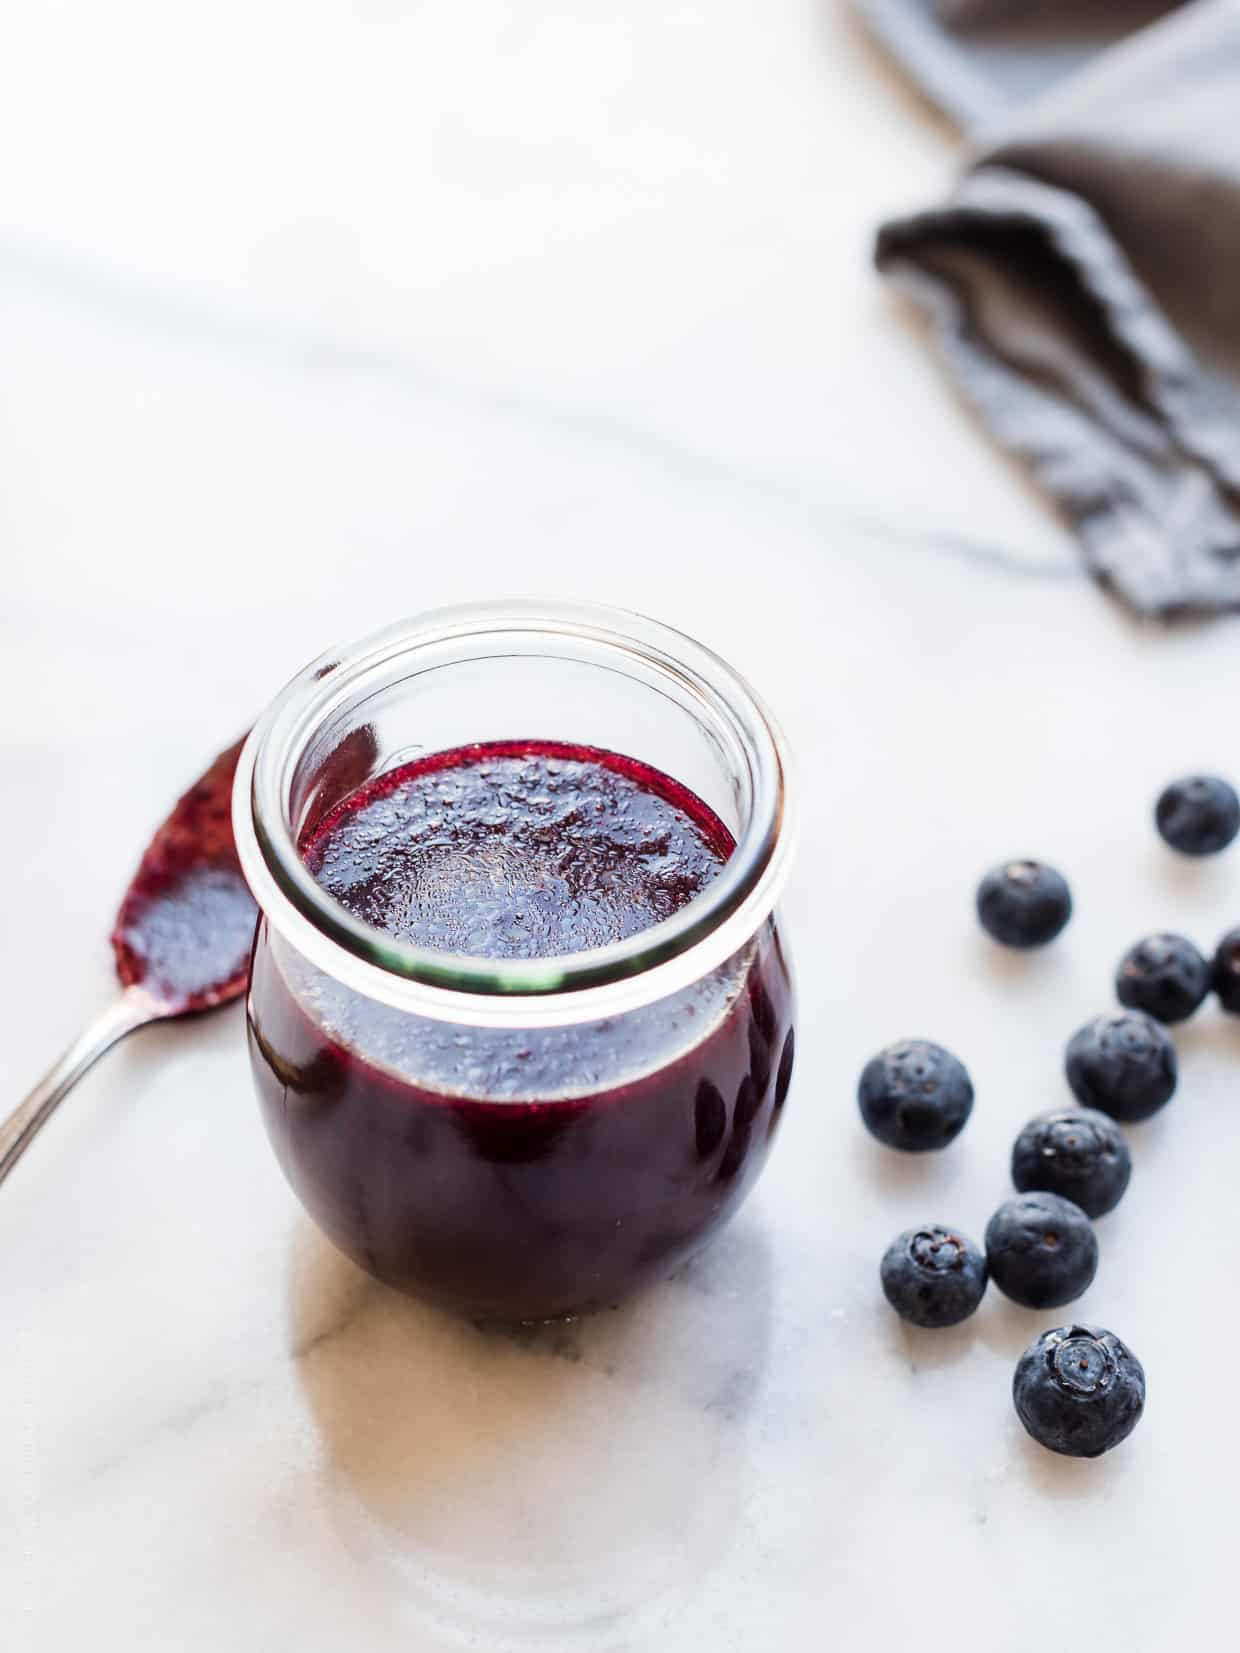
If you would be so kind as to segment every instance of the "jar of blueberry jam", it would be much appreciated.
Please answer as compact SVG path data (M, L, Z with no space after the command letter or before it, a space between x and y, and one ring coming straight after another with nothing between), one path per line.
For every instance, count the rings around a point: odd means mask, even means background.
M285 1174L312 1217L342 1250L383 1281L481 1318L538 1319L605 1307L687 1258L740 1205L766 1158L790 1088L794 1052L792 980L774 914L791 844L785 751L769 715L742 679L710 651L654 621L604 608L508 601L429 613L315 662L288 685L254 728L237 769L233 822L244 871L261 908L246 1015L252 1064L266 1126Z

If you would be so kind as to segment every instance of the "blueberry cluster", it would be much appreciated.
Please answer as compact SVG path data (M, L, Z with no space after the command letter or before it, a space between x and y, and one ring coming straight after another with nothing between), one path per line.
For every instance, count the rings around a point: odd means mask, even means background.
M1029 1309L1057 1309L1080 1298L1095 1278L1100 1254L1093 1221L1115 1209L1129 1185L1133 1161L1120 1125L1144 1122L1168 1103L1178 1085L1177 1055L1167 1028L1192 1016L1213 989L1224 1011L1240 1015L1240 930L1239 926L1223 936L1210 962L1183 936L1164 932L1142 938L1121 959L1114 982L1121 1009L1097 1016L1071 1036L1065 1054L1065 1078L1078 1105L1053 1108L1028 1122L1012 1145L1011 1178L1018 1193L993 1212L981 1247L958 1228L934 1223L904 1231L885 1250L879 1271L884 1295L898 1314L917 1327L940 1328L959 1324L979 1307L990 1280L1011 1300ZM1145 1377L1140 1361L1113 1333L1101 1328L1076 1323L1043 1332L1018 1361L1013 1384L1015 1410L1030 1435L1053 1452L1095 1458L1128 1437L1145 1407ZM857 1092L863 1122L880 1143L909 1153L943 1149L961 1133L973 1109L974 1088L966 1067L950 1051L925 1039L907 1039L886 1048L865 1065ZM997 943L1023 950L1044 946L1061 933L1073 914L1071 890L1060 872L1045 863L1027 859L1004 862L986 874L976 894L979 923ZM1192 776L1166 786L1155 804L1156 828L1170 847L1187 856L1201 857L1225 849L1240 833L1240 796L1218 777Z

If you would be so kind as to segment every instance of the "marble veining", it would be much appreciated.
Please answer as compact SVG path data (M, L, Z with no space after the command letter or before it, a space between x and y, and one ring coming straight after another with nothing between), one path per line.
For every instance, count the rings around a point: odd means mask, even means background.
M962 533L914 526L882 511L851 510L803 481L741 464L726 456L699 449L653 427L632 424L603 409L556 404L529 391L456 379L401 351L273 317L224 309L190 293L125 279L99 266L0 237L0 282L13 279L46 295L51 292L117 324L164 336L181 348L232 353L249 368L287 373L312 381L352 378L380 383L400 396L448 405L487 421L515 422L550 443L576 442L595 446L643 468L651 466L689 485L711 484L799 517L820 531L868 536L896 545L933 549L1034 578L1078 578L1084 573L1073 553L1051 561Z

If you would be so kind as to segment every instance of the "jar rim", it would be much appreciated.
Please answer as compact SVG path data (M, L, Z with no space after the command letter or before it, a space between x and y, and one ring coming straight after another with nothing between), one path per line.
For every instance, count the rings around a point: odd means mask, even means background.
M555 1024L636 1007L690 984L741 950L772 911L786 877L792 835L788 752L778 725L747 681L716 654L677 630L639 614L605 605L512 599L456 605L417 615L313 660L282 689L252 729L238 762L232 802L234 831L243 870L266 920L313 963L367 996L401 1009L456 1020ZM732 855L704 890L673 915L622 940L591 950L535 959L503 960L442 952L396 939L351 914L313 878L299 851L291 801L298 760L316 731L331 714L399 679L401 663L421 654L426 668L449 663L467 649L482 657L533 650L541 636L549 650L587 647L594 660L671 687L725 729L747 769L751 804Z

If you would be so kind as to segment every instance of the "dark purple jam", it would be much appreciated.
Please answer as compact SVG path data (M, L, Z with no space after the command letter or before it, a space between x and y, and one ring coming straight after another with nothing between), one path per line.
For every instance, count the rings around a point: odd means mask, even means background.
M356 916L400 940L439 950L502 960L574 954L625 938L675 914L711 881L735 847L729 830L701 800L657 770L620 755L549 743L511 742L458 748L410 763L360 788L326 815L302 849L307 864L321 885Z
M687 1256L738 1204L761 1164L789 1087L793 1055L791 983L777 934L769 921L742 952L689 987L640 1010L560 1028L478 1027L413 1016L359 997L260 932L250 995L251 1050L268 1128L288 1177L312 1214L339 1246L381 1279L480 1316L536 1318L606 1306ZM728 829L699 798L671 778L627 756L549 742L500 742L432 754L367 783L326 813L301 847L317 880L350 911L389 935L430 948L500 960L562 956L623 939L673 914L711 883L735 847Z
M244 990L258 911L241 872L231 824L230 794L243 739L219 755L199 780L179 800L150 843L118 913L112 937L118 975L124 987L141 985L172 1014L208 1009L239 997Z

